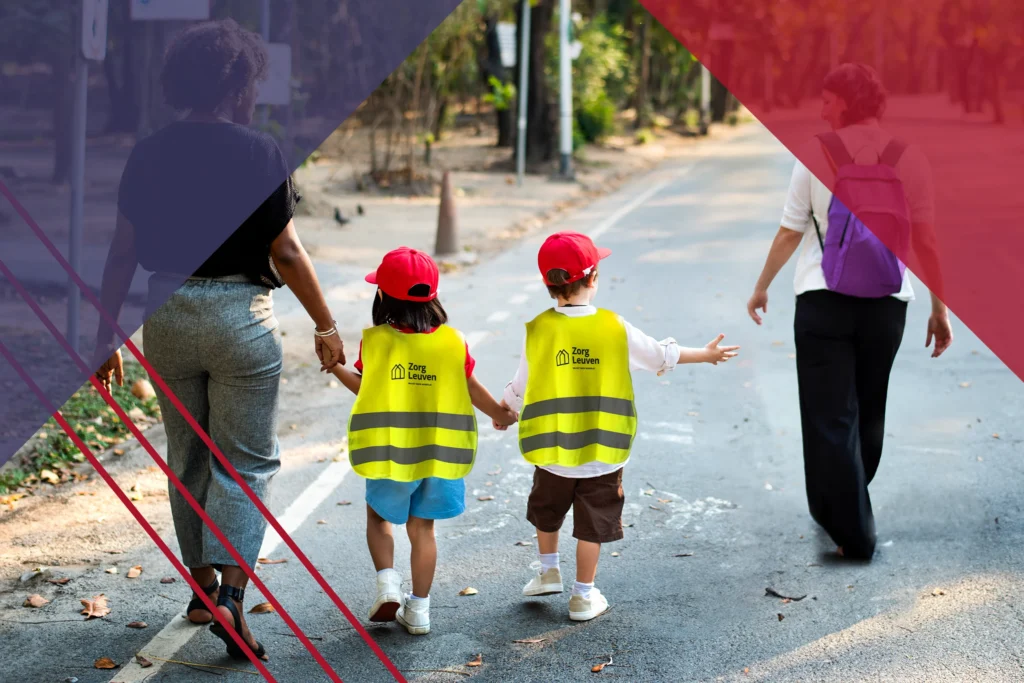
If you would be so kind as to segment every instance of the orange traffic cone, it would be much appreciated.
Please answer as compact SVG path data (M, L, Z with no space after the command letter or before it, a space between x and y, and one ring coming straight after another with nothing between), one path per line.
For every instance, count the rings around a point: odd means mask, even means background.
M457 219L449 171L444 171L442 181L435 249L435 256L447 256L457 254L459 250L457 232Z

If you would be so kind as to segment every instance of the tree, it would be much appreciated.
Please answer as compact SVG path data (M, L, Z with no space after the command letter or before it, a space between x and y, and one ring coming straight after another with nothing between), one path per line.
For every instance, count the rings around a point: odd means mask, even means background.
M552 30L556 0L527 0L531 2L529 55L523 56L521 45L517 47L517 62L521 65L529 61L527 105L527 115L526 164L536 164L553 160L556 150L557 112L551 102L550 93L547 82L546 68L548 60L548 52L545 38ZM523 15L521 4L516 9L517 35L521 36L523 28Z

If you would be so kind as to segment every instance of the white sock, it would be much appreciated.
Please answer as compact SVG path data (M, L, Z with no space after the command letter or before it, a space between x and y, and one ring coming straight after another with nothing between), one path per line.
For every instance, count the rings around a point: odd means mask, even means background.
M387 568L378 571L377 574L378 577L382 576L385 572L390 572L395 570L392 568Z
M425 601L429 599L429 595L426 597L418 597L412 594L409 594L409 600L414 601Z
M539 554L542 570L544 572L550 569L559 568L559 553L555 552L556 553L544 554Z
M588 600L591 591L594 587L594 582L586 583L575 581L572 592L573 595L578 595Z

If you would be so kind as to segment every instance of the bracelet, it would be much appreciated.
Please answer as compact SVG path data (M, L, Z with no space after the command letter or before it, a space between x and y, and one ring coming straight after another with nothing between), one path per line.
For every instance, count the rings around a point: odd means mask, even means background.
M336 324L336 320L331 322L335 324L329 330L322 332L314 328L314 335L318 337L327 337L332 336L337 333Z

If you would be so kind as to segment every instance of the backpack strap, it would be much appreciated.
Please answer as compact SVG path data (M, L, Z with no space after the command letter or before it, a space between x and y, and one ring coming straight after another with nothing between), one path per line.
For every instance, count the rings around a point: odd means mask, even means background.
M834 131L817 135L824 148L833 171L837 171L839 167L852 163L853 160L841 139Z
M891 167L895 168L899 161L907 146L905 142L896 138L892 138L879 157L879 163L885 164Z

